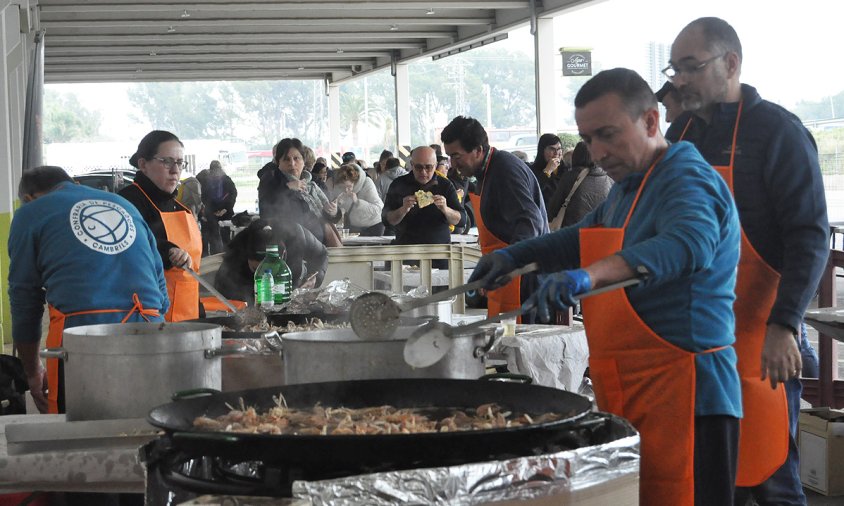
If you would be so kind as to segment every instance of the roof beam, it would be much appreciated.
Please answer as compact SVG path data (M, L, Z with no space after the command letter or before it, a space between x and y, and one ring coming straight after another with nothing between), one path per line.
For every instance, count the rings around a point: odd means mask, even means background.
M53 21L49 22L42 20L42 24L50 28L59 29L81 28L88 29L117 28L129 30L137 28L159 28L165 32L172 26L177 31L181 29L237 27L241 28L294 26L298 27L371 26L376 21L370 18L341 17L333 18L313 18L294 18L280 19L260 18L175 20L171 22L159 19L120 20L115 21L109 20ZM400 31L402 27L435 26L449 25L458 26L476 26L494 24L493 16L477 16L479 17L455 18L378 18L377 23L393 25Z
M175 4L170 0L149 0L139 3L128 0L51 0L48 5L42 4L38 7L45 13L136 13L147 13L155 11L181 11L185 9L207 12L221 12L268 11L285 12L293 10L324 11L350 11L350 2L329 1L275 2L271 0L264 2L210 2L203 0L186 0ZM480 9L526 9L531 4L526 0L471 0L449 1L409 0L400 1L388 0L382 1L354 2L354 10L378 10L397 11L420 10L427 11L434 9L433 17L450 10L471 8Z

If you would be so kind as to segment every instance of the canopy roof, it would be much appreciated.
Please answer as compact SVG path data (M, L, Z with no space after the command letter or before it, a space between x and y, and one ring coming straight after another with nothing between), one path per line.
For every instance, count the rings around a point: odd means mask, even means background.
M176 3L171 0L40 0L38 8L40 27L45 30L45 81L50 82L76 82L316 79L336 82L397 63L478 46L507 36L506 32L531 21L531 3L537 16L546 16L570 8L589 4L595 0L464 0L459 1L417 0L316 1L308 0L188 0Z

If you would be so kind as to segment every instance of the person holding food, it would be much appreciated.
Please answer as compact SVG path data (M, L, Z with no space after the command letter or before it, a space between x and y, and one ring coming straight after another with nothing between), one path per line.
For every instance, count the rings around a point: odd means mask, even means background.
M743 414L741 386L737 368L735 314L733 309L741 240L740 218L728 186L690 142L668 143L661 134L657 101L647 82L630 69L618 68L597 73L579 90L575 98L575 118L580 135L594 158L616 182L606 200L578 223L534 239L523 241L481 258L469 281L481 279L487 288L494 288L500 275L537 261L545 279L525 307L537 306L540 319L547 320L551 311L572 308L585 293L622 281L642 279L639 285L584 298L581 302L590 355L589 368L598 408L628 419L641 436L641 471L640 504L652 506L733 505L740 420Z
M382 213L382 218L385 224L394 226L396 230L395 244L449 244L451 239L449 225L455 225L465 218L464 209L451 182L447 179L434 174L437 164L436 152L428 146L419 146L412 151L410 161L412 172L395 179L388 189ZM448 265L439 266L446 261L434 261L436 268L444 268Z
M538 139L537 153L534 161L528 164L539 182L545 204L547 208L559 184L561 178L563 174L568 168L562 160L563 152L561 139L555 134L551 133L545 133Z
M136 207L155 236L158 251L163 262L170 306L164 320L175 322L200 318L199 283L185 270L192 269L198 273L202 251L202 238L196 219L188 208L176 199L181 173L188 163L185 159L183 143L171 131L155 130L145 136L139 144L137 150L129 159L129 163L138 169L133 183L118 193Z
M303 179L304 159L304 146L298 138L284 138L276 146L275 159L278 169L266 171L261 177L258 187L258 203L260 216L272 222L281 221L290 221L301 224L326 246L342 246L332 224L340 218L340 211L335 202L331 201L313 181Z
M383 207L383 202L379 196L375 183L372 179L367 177L363 169L355 163L349 163L341 166L334 174L334 200L344 216L344 226L351 232L360 234L364 236L381 236L384 232L384 226L381 219L381 211Z
M490 147L487 132L475 118L457 116L442 131L441 136L446 154L451 158L451 166L457 169L462 177L476 177L475 189L469 195L476 222L482 252L486 254L520 241L538 236L549 232L547 215L539 183L525 163L510 153ZM536 276L526 275L517 278L488 294L487 314L491 316L517 309L536 285ZM531 318L527 317L522 320L526 322Z
M125 322L160 321L168 305L164 271L152 232L134 207L122 197L75 183L61 167L43 166L25 170L21 177L18 193L23 205L16 211L11 225L8 248L10 261L8 278L13 341L21 360L33 400L41 413L64 413L63 360L49 359L45 370L38 356L42 331L41 325L45 301L49 306L50 325L46 341L47 348L61 348L64 329L77 326Z

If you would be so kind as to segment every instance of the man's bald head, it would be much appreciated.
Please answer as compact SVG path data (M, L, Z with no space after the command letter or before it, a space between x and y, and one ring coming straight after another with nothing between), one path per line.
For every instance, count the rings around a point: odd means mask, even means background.
M433 178L437 163L436 151L428 146L420 146L413 149L410 162L414 177L419 184L424 185L428 183Z

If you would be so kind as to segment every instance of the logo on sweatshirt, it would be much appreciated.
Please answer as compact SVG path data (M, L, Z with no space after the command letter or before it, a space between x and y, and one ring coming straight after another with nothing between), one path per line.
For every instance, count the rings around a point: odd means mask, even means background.
M83 244L95 251L106 254L113 255L121 253L131 247L136 238L136 228L133 220L127 211L117 203L103 200L83 200L74 205L69 214L71 228L76 238Z

